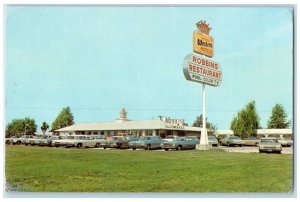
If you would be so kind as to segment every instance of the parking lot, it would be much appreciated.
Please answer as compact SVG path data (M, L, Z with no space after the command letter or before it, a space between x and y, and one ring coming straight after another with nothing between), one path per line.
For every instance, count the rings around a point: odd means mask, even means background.
M218 146L219 147L212 147L212 149L221 149L228 152L232 152L247 153L259 153L258 148L259 147L251 146L245 146L241 147L235 146L237 147ZM282 154L293 154L293 147L282 147ZM152 150L154 151L158 151L167 152L164 150L161 149L157 150ZM107 150L117 150L114 148L107 148ZM126 150L130 150L134 151L135 150L129 149L123 149ZM92 148L95 149L104 149L102 148ZM139 150L145 150L143 149L136 149ZM175 151L174 149L173 151Z
M235 147L220 146L216 148L218 148L224 150L228 152L232 152L249 153L259 153L258 149L259 148L254 146L250 147L252 146ZM282 154L292 154L293 152L293 147L282 147Z

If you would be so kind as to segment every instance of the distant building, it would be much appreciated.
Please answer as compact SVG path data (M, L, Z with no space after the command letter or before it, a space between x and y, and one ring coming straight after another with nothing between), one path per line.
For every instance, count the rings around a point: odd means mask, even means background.
M257 129L256 131L256 135L258 138L263 137L276 137L287 138L289 139L293 137L293 133L292 129L286 128L288 129ZM231 130L217 130L214 135L217 137L220 136L225 136L223 137L230 135L234 135L234 132Z
M186 126L183 119L173 119L166 117L159 117L158 119L148 120L141 120L135 121L127 119L127 113L123 107L120 112L119 118L114 121L110 122L83 123L77 124L56 130L61 135L77 135L81 134L88 135L104 135L108 136L119 135L135 135L139 136L152 135L158 135L164 138L164 137L168 135L189 136L195 136L200 137L201 128L197 127L192 127Z
M135 121L127 119L127 114L126 110L122 107L119 117L115 121L109 122L80 123L76 124L56 130L60 135L103 135L107 136L122 135L138 135L136 136L157 135L163 138L168 135L189 136L195 136L200 138L202 129L198 127L190 127L186 125L183 119L173 119L166 117L161 116L157 119L149 120L141 120ZM257 129L257 136L262 137L283 137L292 138L292 129ZM233 130L216 130L215 132L211 131L208 131L209 135L213 134L218 137L224 137L230 135L234 135Z

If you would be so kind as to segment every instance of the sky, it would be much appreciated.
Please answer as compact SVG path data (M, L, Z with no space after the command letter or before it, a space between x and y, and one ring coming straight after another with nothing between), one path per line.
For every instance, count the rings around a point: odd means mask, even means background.
M6 124L17 118L34 118L39 129L43 121L51 124L63 107L70 106L75 123L113 121L117 118L122 107L128 112L128 118L132 120L142 120L157 119L159 115L184 120L190 125L202 112L202 84L188 81L184 77L182 64L185 56L193 53L192 40L192 32L197 29L195 24L201 20L207 21L212 29L209 34L214 38L214 56L212 60L220 63L223 74L222 84L218 87L206 86L206 114L209 122L216 124L218 129L229 129L232 118L248 103L254 99L262 128L266 128L272 109L277 103L282 105L288 114L288 119L293 119L293 11L291 7L277 6L252 7L248 6L222 7L182 7L176 6L134 7L116 6L112 7L96 6L42 6L5 6L4 45L4 58L5 118Z

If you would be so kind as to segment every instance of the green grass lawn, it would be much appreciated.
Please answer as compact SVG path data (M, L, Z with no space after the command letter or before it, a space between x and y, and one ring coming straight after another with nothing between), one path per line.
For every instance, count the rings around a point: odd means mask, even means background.
M219 150L199 151L195 150L189 151L145 151L89 149L74 149L21 146L7 145L6 150L5 174L7 182L18 191L33 192L223 192L290 192L293 188L293 155L276 154L242 153L232 153Z

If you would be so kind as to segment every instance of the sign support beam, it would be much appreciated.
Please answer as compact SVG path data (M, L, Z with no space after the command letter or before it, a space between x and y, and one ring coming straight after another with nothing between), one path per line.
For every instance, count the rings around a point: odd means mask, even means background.
M202 118L203 126L202 130L203 134L201 134L201 139L200 144L204 145L207 144L208 144L208 140L206 126L206 97L205 84L203 84L202 93L202 116L203 114Z
M202 126L203 124L201 133L200 144L198 145L196 145L196 149L201 150L207 150L211 149L211 145L209 145L208 140L206 125L206 92L205 85L203 82L202 91Z
M201 134L200 143L196 145L196 149L201 150L207 150L211 149L212 145L209 145L207 132L206 125L206 98L205 85L207 84L213 86L219 86L222 80L222 72L219 63L208 59L205 57L213 57L214 53L214 42L213 38L209 34L211 29L206 21L200 21L196 23L198 30L193 31L193 51L201 55L189 54L184 58L183 67L183 72L186 79L190 81L201 83L203 84L202 93L202 127Z

